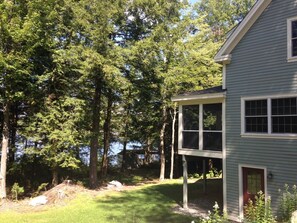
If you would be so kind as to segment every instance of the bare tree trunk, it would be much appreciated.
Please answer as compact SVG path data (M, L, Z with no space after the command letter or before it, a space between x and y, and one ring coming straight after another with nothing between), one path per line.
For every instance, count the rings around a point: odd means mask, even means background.
M127 145L127 143L126 136L123 143L123 148L122 161L121 172L124 172L126 168L126 155L127 147L126 149Z
M127 147L128 140L128 136L129 120L128 122L130 113L129 107L127 108L126 109L126 116L124 134L123 151L122 157L122 161L121 172L124 172L127 166L126 163Z
M165 129L167 124L166 122L167 114L167 110L165 105L163 106L162 123L162 127L160 133L160 149L159 147L160 153L160 175L159 179L162 180L166 179L165 178L165 161L166 163L165 154L165 138L164 140L165 134Z
M57 186L58 184L58 167L56 166L55 165L52 169L52 184L53 186Z
M170 179L173 179L174 165L174 160L175 148L174 150L175 146L175 126L177 110L176 105L174 105L173 112L172 129L172 134L171 151L171 158L170 175Z
M11 109L10 113L12 114L11 120L10 131L9 150L8 159L9 166L10 165L15 162L16 143L16 135L17 127L18 115L17 104L15 104L9 109Z
M106 118L104 124L104 150L103 154L101 170L101 174L103 177L106 176L108 167L108 151L110 147L110 137L111 125L112 107L112 102L113 104L112 98L111 91L109 90L107 110Z
M144 153L145 151L145 157L144 164L147 165L151 163L152 161L151 155L152 147L152 141L150 137L148 137L147 141L147 145L146 145L145 149Z
M93 99L93 111L91 136L90 149L90 166L89 175L90 187L93 189L97 187L98 180L97 171L98 154L99 144L99 131L100 125L99 127L100 121L100 116L101 96L101 81L98 77L96 81L95 91Z
M6 198L6 177L7 159L8 153L9 133L9 104L7 101L3 106L3 118L4 116L2 135L2 145L1 160L0 179L1 184L0 185L0 198Z

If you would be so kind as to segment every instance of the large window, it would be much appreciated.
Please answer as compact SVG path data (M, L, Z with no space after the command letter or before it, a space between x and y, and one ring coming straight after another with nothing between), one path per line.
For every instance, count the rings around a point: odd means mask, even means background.
M197 149L209 150L220 151L222 150L222 106L221 102L216 104L190 105L186 105L182 106L182 123L183 127L182 132L182 148Z
M296 100L297 98L283 98L281 99L272 99L272 133L297 133L297 105Z
M289 19L288 20L288 25L287 23L288 31L288 60L297 61L297 17Z
M199 135L199 105L187 105L183 106L183 130L182 134L183 140L183 148L185 148L198 149Z
M251 100L245 102L245 122L246 132L257 132L264 133L268 131L267 112L267 100Z
M203 149L206 150L221 150L222 146L222 104L204 104L203 107Z
M297 134L297 97L288 97L284 98L271 98L256 100L248 100L250 99L243 100L244 106L244 133L251 133L274 134Z

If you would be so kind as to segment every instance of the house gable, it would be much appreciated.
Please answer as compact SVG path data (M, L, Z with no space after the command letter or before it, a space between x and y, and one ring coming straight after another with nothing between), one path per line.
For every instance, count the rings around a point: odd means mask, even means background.
M219 63L226 63L226 64L230 63L232 57L231 53L232 51L248 31L271 2L271 0L259 0L254 6L244 19L238 26L226 41L224 44L215 56L215 61Z

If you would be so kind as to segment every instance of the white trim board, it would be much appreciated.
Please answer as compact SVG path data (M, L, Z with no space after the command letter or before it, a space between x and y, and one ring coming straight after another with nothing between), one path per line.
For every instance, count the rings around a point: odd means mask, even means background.
M297 21L297 16L294 17L290 18L287 19L287 60L288 62L292 62L297 61L297 56L292 56L292 25L291 27L292 21Z

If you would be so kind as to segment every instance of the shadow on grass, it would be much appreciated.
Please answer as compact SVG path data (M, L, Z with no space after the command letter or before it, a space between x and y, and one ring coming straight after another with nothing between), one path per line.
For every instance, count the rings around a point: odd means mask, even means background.
M112 196L98 199L99 208L105 208L107 212L105 217L107 222L144 222L157 223L161 222L182 223L190 223L193 218L188 216L179 215L172 212L172 207L181 202L182 196L182 184L160 184L158 185L149 186L138 190L122 192L119 196Z
M172 212L172 207L178 205L182 205L182 197L183 189L182 183L169 183L165 184L160 184L144 187L144 188L131 191L126 191L121 193L117 196L108 196L97 200L99 208L103 208L106 210L105 217L107 222L142 222L157 223L161 222L180 223L189 223L196 218L189 216L180 215ZM194 183L189 184L189 202L201 202L205 203L206 209L211 211L215 200L221 203L221 180L209 180L207 185L208 191L205 195L203 192L203 185L201 180Z

